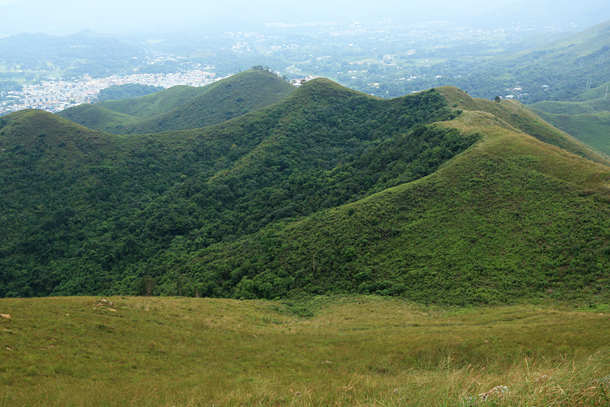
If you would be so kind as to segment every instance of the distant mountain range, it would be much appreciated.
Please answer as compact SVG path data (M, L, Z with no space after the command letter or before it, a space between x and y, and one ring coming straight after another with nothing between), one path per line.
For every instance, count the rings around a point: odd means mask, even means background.
M23 111L0 118L0 296L33 296L89 294L136 294L153 280L156 294L249 298L270 298L327 293L372 293L403 296L417 301L455 304L504 303L530 299L607 300L609 280L606 270L610 265L610 167L606 158L546 123L519 102L477 100L456 88L445 87L387 101L344 88L323 78L306 83L276 103L221 123L196 129L145 135L113 135L92 130L41 111ZM262 85L243 87L231 97L247 99L265 87L266 78L258 76ZM153 112L152 104L143 104L143 111Z
M528 86L535 94L535 100L581 101L598 98L605 95L606 86L610 83L610 21L606 21L574 35L551 42L535 48L515 53L506 58L501 58L493 63L500 66L515 79Z
M540 0L536 1L518 0L507 5L499 6L493 10L476 17L471 23L489 28L513 25L530 26L551 29L561 29L572 28L581 30L606 21L610 15L610 3L604 0L584 0L580 2L575 2L568 0Z

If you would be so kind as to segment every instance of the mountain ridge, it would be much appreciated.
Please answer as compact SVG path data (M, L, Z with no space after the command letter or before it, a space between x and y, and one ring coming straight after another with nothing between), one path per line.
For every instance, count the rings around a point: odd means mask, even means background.
M0 140L4 158L0 167L0 184L7 193L0 199L8 210L0 219L4 235L0 255L2 296L70 295L89 293L138 293L143 280L156 282L156 294L244 298L265 298L353 292L403 296L416 301L454 304L505 303L542 297L579 301L604 298L608 281L603 272L610 252L610 169L605 158L539 119L532 111L514 101L497 102L474 99L458 88L444 87L386 101L359 93L322 78L307 83L278 103L219 124L198 129L145 135L112 135L91 131L58 118L56 124L66 125L90 161L76 171L57 172L48 162L59 153L33 130L26 132L32 141L16 147L12 133L30 115L48 116L31 112L3 117ZM99 139L106 146L89 148L83 141Z

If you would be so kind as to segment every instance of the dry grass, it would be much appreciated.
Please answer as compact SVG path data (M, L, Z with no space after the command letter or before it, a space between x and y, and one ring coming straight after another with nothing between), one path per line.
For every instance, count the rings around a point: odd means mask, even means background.
M576 311L565 308L519 306L496 308L454 309L428 308L401 301L371 297L321 298L304 303L168 298L108 298L114 305L100 305L100 298L81 297L22 300L0 299L0 312L12 315L12 319L0 321L0 406L292 406L523 405L609 405L602 379L610 373L610 352L604 348L610 331L609 314ZM508 392L492 392L485 403L480 395L498 386L507 386ZM315 316L300 319L292 312L305 309Z

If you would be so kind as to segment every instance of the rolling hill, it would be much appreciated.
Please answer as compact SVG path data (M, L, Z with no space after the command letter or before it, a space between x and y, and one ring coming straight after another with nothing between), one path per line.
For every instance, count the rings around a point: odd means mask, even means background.
M1 198L0 296L148 293L239 298L270 298L328 293L376 293L402 296L416 301L453 304L504 303L544 298L580 301L607 300L609 279L604 271L610 263L610 168L606 159L566 134L554 128L517 102L478 100L455 88L441 88L390 100L377 99L319 78L306 84L276 104L206 128L160 134L117 136L90 130L49 114L32 110L6 116L0 125L0 186L5 192Z
M99 102L93 105L83 105L62 111L58 115L90 128L115 134L143 134L179 130L193 129L219 123L279 102L293 91L294 87L274 74L262 69L253 69L230 77L202 88L179 86L139 98L117 101L109 101Z

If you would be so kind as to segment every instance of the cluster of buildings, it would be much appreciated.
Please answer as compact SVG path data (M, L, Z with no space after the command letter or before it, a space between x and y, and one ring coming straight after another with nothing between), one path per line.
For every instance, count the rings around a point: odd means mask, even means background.
M319 76L309 75L308 75L303 78L294 79L290 80L290 84L291 84L294 86L299 87L306 83L307 82L314 79L319 78Z
M205 86L217 80L214 73L198 70L179 73L155 74L137 74L120 76L116 75L104 78L94 79L88 76L74 82L62 81L44 81L40 84L34 85L25 85L21 92L14 91L6 93L4 102L0 102L0 115L26 109L39 109L53 112L57 112L70 107L85 103L89 103L96 98L100 91L114 85L137 84L148 85L166 88L178 85L187 85L195 87Z

